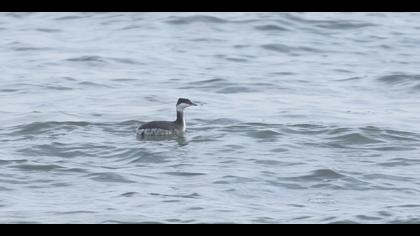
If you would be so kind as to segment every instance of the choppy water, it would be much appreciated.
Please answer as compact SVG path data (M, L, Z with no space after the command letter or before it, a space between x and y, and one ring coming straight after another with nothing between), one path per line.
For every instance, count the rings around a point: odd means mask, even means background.
M0 20L0 143L0 223L7 223L290 223L420 223L420 127L419 123L420 87L420 14L412 13L0 13ZM202 105L186 110L188 131L186 138L155 141L138 141L135 135L136 126L148 120L175 120L175 103L178 97L187 97Z

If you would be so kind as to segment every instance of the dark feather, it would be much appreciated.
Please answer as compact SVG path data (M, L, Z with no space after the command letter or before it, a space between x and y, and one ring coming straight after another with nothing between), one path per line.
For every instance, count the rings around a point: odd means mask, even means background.
M150 129L157 128L161 129L170 130L176 129L177 126L176 125L174 122L166 121L154 121L146 123L142 125L137 129Z

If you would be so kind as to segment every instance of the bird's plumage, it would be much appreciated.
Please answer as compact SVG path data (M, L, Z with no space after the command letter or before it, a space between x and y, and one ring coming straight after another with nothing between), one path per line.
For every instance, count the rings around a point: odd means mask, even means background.
M196 104L192 103L189 99L179 98L176 106L177 108L177 119L174 121L154 121L146 123L137 128L137 134L142 137L149 136L162 136L177 135L181 135L185 132L186 128L186 123L184 118L183 111L186 107L192 106L196 106Z

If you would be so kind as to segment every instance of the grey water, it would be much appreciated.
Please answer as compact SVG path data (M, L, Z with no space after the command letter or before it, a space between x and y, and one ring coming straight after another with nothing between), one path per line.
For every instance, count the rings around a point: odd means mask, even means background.
M3 13L0 19L0 223L420 223L420 13L192 13ZM184 138L171 138L159 140L137 140L135 129L148 120L175 120L175 102L180 97L185 97L201 105L186 109L187 132Z

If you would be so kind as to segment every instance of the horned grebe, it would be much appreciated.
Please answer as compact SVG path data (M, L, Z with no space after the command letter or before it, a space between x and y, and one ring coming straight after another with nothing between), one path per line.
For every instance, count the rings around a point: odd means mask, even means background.
M180 136L184 134L186 129L186 124L184 116L184 108L191 106L197 106L196 104L185 98L179 98L177 104L176 103L177 118L174 122L168 121L154 121L146 123L137 128L137 135L142 138L146 136L168 136L175 135Z

